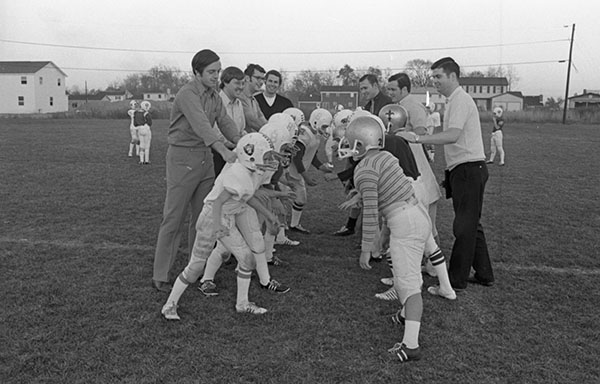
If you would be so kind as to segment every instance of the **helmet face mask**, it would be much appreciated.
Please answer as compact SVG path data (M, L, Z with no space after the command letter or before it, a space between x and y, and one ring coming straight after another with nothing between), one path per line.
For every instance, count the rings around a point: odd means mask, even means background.
M497 118L501 117L503 113L503 109L500 107L495 107L493 110L493 115Z
M148 112L151 107L151 103L146 100L144 101L142 101L140 105L143 110Z
M321 108L317 108L311 113L309 121L313 134L319 134L325 137L329 136L327 129L332 123L333 118L331 114L328 110Z
M283 167L289 166L291 156L293 156L295 147L295 139L293 138L285 125L285 122L277 121L279 122L269 122L261 128L259 132L267 136L273 145L275 157L275 160L279 163L281 163ZM294 131L297 129L294 124Z
M131 100L129 103L130 109L137 109L137 102L135 100Z
M273 145L267 136L261 133L254 132L243 136L237 143L235 151L237 156L237 160L246 168L253 172L258 171L276 170L278 166L278 162L274 154L275 153Z

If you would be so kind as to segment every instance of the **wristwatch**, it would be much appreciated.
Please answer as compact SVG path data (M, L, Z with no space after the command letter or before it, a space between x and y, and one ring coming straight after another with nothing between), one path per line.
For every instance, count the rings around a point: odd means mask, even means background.
M419 143L419 139L420 139L419 135L415 135L415 143Z

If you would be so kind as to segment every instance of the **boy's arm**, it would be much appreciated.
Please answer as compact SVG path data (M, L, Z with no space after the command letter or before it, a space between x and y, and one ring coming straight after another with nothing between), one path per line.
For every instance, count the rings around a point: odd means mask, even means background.
M256 210L257 213L261 214L267 218L270 222L278 226L279 224L277 217L261 203L258 199L253 196L247 202L247 204L251 207Z

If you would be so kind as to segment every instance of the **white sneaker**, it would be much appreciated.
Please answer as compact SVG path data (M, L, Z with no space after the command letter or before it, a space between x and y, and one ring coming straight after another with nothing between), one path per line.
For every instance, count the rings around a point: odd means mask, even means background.
M437 286L432 286L428 287L427 291L431 294L437 296L439 296L445 298L449 300L454 300L457 298L456 294L454 290L452 290L449 292L445 292L441 290L439 285Z
M380 280L384 285L393 286L394 284L393 277L389 277L387 278L381 278Z
M296 246L300 244L300 243L301 242L292 240L286 237L285 237L281 239L276 239L275 244L277 245L281 245Z
M162 307L161 314L168 320L180 320L180 318L177 313L177 305L173 302L168 302Z
M386 291L385 292L376 294L375 297L382 300L389 301L398 300L398 296L393 286Z
M267 312L267 309L258 306L254 303L252 302L248 302L248 303L240 305L236 305L236 311L239 313L249 313L259 315L263 314Z

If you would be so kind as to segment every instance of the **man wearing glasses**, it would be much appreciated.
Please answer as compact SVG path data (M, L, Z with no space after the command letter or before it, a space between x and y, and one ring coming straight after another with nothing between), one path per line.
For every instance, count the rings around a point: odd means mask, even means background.
M245 85L244 90L240 96L241 101L243 106L246 123L246 132L258 132L262 126L266 124L267 120L262 112L258 103L253 95L259 91L264 83L266 70L258 64L249 64L244 72L245 76Z

